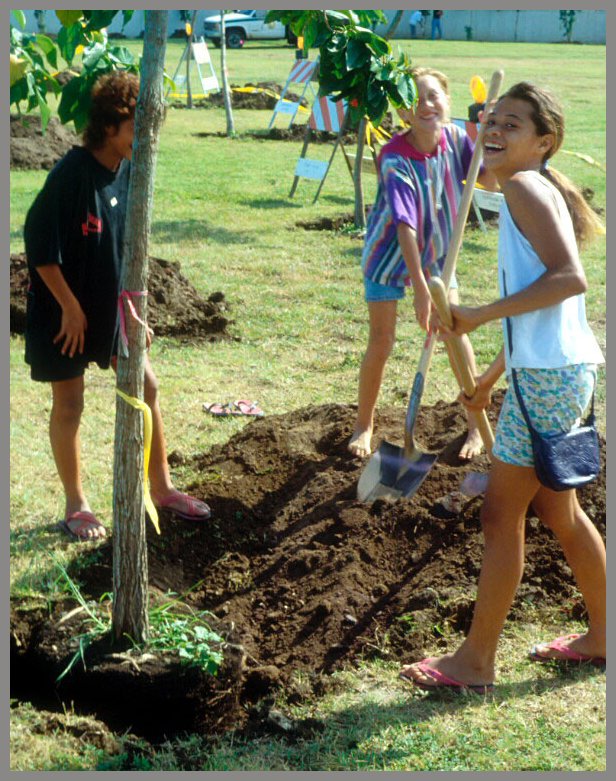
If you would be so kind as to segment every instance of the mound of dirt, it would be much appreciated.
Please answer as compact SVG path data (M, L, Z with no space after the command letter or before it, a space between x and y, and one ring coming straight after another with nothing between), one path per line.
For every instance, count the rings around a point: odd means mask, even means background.
M234 84L230 86L232 107L238 109L273 110L282 92L283 86L275 82L263 82L253 83L249 82L244 85ZM222 91L215 93L210 93L207 97L193 100L193 107L198 108L224 107L224 99ZM285 100L298 103L306 108L310 104L306 99L291 91L286 91ZM170 107L180 109L186 108L186 99L169 101ZM240 90L253 90L245 92Z
M149 261L148 300L148 323L157 336L172 336L188 340L196 339L214 341L238 338L231 335L228 329L235 322L228 317L229 307L222 292L214 292L206 299L202 298L181 271L179 263L151 257ZM26 321L26 304L29 276L25 254L10 254L10 333L24 333Z
M33 115L21 116L11 115L10 120L10 169L50 170L73 146L81 143L80 137L54 117L50 119L44 135L42 131L40 117Z
M356 499L357 482L365 464L349 455L346 447L353 425L356 407L337 404L309 407L286 414L254 420L224 444L194 458L190 466L199 476L187 489L212 505L212 520L206 524L190 524L163 513L159 537L148 522L149 580L153 594L180 593L193 609L212 611L219 619L234 626L245 657L240 702L250 705L276 686L286 685L294 698L303 696L293 682L293 671L303 671L317 688L328 673L362 657L378 656L399 662L420 657L439 646L444 625L465 631L470 622L482 552L479 498L472 500L456 515L446 511L439 500L458 487L467 472L488 469L487 456L480 456L471 468L456 457L465 435L465 417L459 405L441 402L420 410L415 430L421 448L439 453L438 460L414 496L392 503L382 499L363 504ZM554 539L530 513L527 522L527 562L510 620L522 620L529 605L561 607L564 620L584 614L571 574ZM83 593L96 598L111 588L111 542L99 546L99 557L76 575L83 583ZM580 491L580 501L603 535L605 531L605 445L602 441L603 472L598 481ZM404 426L404 409L385 408L377 415L375 437L400 444ZM498 393L489 414L493 425L504 394Z

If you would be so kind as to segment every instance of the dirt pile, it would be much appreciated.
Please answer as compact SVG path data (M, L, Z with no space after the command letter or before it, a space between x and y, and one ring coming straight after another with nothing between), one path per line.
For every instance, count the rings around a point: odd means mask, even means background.
M50 170L60 158L70 150L73 145L80 145L81 139L68 126L61 124L59 120L52 116L43 135L39 116L30 114L22 116L10 115L10 169L29 169L36 170L41 169Z
M440 453L438 460L414 497L393 503L381 499L367 505L356 500L356 486L364 464L346 452L356 408L344 405L311 406L291 413L254 420L226 443L194 458L189 466L199 477L187 489L212 505L212 521L197 525L162 514L160 537L148 522L149 580L153 594L179 593L193 609L212 611L220 621L233 625L245 659L233 686L239 705L257 701L275 686L285 685L295 698L303 696L294 684L293 671L302 670L316 686L331 671L367 655L400 661L414 659L438 647L445 625L464 631L469 625L482 552L479 516L480 499L471 500L457 516L446 512L438 500L458 487L470 468L456 458L465 434L465 418L458 404L438 403L419 412L415 433L422 449ZM528 605L562 607L563 623L584 613L572 577L551 534L530 514L527 523L527 564L510 620L522 620ZM110 543L101 544L99 558L77 574L85 594L96 598L110 589L112 580ZM580 492L581 503L604 535L605 531L605 472L598 481ZM386 408L377 415L376 439L401 443L405 410ZM493 424L503 395L499 392L489 415ZM488 458L481 456L471 469L486 470ZM62 645L46 631L46 647ZM186 464L179 453L170 460Z
M214 292L206 299L202 298L190 282L181 272L179 263L151 257L149 261L148 300L148 322L157 336L172 336L187 340L217 341L234 338L228 328L235 322L229 318L229 306L222 292ZM10 333L23 333L25 329L27 291L30 283L25 254L10 254Z

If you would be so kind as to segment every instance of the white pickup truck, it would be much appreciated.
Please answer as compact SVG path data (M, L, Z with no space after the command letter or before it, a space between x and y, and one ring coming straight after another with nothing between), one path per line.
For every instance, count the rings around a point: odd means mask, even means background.
M268 12L267 10L243 10L225 14L226 41L229 48L241 48L246 40L286 39L289 44L296 45L297 40L293 33L284 25L279 22L266 23L265 18ZM203 35L216 46L220 45L221 37L221 15L214 15L205 18Z

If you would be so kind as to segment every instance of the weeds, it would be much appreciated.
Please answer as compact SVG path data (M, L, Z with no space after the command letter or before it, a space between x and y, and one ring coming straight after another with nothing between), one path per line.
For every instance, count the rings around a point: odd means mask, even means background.
M176 594L168 593L172 599L159 606L149 609L150 636L146 644L147 649L165 654L176 654L182 663L199 668L212 675L216 674L223 661L224 638L212 629L206 619L213 615L207 611L193 612ZM76 636L77 649L66 667L55 680L58 684L80 660L86 670L85 651L93 642L112 632L112 609L113 597L111 593L102 594L98 604L86 601L79 588L62 563L52 556L68 593L78 602L78 607L66 614L60 621L66 621L81 612L86 612L85 622L89 629ZM146 650L132 640L134 648L140 651Z

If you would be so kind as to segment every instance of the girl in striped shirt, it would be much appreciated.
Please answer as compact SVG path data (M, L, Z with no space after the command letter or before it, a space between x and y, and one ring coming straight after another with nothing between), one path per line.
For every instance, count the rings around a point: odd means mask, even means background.
M426 68L415 68L411 71L418 90L418 104L412 109L399 111L400 118L411 127L396 135L383 148L379 156L378 188L375 204L370 213L362 259L366 299L369 313L369 340L360 371L357 418L348 448L354 455L365 457L370 454L374 412L386 362L394 343L398 301L404 297L406 287L412 286L415 316L421 329L428 330L432 306L427 280L433 275L441 275L473 149L473 143L462 128L449 123L450 102L447 77L439 71ZM482 442L472 413L468 412L468 436L460 452L460 458L468 460L481 452ZM476 374L475 361L470 342L466 337L464 344L471 371ZM478 179L485 185L493 189L494 178L482 169ZM455 277L451 279L450 302L458 303Z

